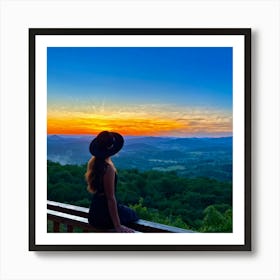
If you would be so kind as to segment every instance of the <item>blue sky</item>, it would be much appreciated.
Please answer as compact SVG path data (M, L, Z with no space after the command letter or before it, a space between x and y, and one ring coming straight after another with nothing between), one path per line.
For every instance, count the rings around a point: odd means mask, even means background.
M197 105L220 107L230 109L232 105L232 48L163 48L48 48L48 99L58 99L76 95L81 99L87 99L94 94L95 98L129 103L138 102L142 103L158 101L184 104L188 106Z

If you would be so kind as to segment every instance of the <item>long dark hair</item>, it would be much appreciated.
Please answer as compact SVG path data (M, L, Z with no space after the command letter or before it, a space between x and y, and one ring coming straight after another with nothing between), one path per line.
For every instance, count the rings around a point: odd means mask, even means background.
M95 193L102 184L103 182L103 177L106 171L106 169L108 165L105 160L104 158L97 158L93 156L89 161L87 166L87 170L85 174L85 178L87 183L87 190L91 193Z

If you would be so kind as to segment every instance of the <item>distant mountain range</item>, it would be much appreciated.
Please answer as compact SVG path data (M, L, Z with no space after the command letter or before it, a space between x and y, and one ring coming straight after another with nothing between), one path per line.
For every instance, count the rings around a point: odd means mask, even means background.
M180 175L190 177L208 177L228 181L232 179L232 137L210 138L184 138L162 137L126 137L123 149L116 155L112 157L117 168L125 169L129 169L133 168L141 170L175 171ZM67 136L49 135L47 138L47 159L53 161L63 164L84 164L90 159L89 146L93 136Z

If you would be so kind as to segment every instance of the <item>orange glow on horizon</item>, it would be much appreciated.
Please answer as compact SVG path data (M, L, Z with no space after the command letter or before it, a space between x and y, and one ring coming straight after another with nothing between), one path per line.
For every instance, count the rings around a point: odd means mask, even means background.
M179 118L171 113L165 113L166 116L152 113L146 114L129 113L123 114L114 113L108 114L86 114L82 112L56 112L48 112L47 133L49 134L82 135L95 135L104 130L115 131L120 133L125 136L183 136L205 134L231 134L232 128L232 122L230 117L226 116L223 117L209 114L204 116L198 115L194 116L190 115Z
M94 135L104 130L116 131L126 136L145 136L149 135L158 136L162 134L167 134L175 130L184 128L177 122L173 120L146 119L134 119L112 120L94 119L85 121L78 119L60 119L60 120L49 118L48 121L48 134L90 134Z

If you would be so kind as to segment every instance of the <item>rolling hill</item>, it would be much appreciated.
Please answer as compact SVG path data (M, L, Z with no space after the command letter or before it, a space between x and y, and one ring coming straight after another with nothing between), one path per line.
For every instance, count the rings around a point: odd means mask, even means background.
M129 169L171 171L175 171L180 175L187 177L207 177L225 181L230 181L232 178L232 137L212 138L182 138L160 137L126 137L123 149L112 158L118 168ZM71 136L49 135L47 139L47 159L56 162L63 164L84 164L91 158L88 148L93 136Z

